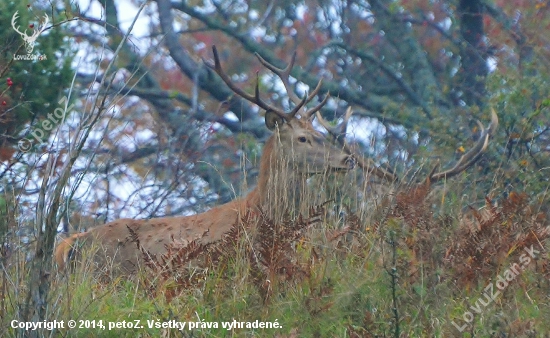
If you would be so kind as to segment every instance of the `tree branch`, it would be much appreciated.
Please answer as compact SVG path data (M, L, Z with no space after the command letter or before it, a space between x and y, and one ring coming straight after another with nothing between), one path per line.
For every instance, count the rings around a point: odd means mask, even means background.
M419 95L422 102L445 102L444 97L439 89L440 87L435 77L434 72L427 58L426 54L419 44L419 42L412 36L410 31L398 17L398 16L391 12L381 0L374 0L370 2L372 10L378 18L377 22L380 27L386 33L385 37L389 40L397 51L409 74L412 90ZM426 115L429 119L433 118L429 111L425 111Z
M430 117L431 113L429 108L426 102L423 102L421 98L414 91L403 79L403 78L395 73L393 69L392 69L381 61L378 58L371 54L361 51L355 49L346 44L339 42L334 42L332 45L336 46L343 49L352 55L360 58L360 59L369 61L377 66L387 75L397 83L400 88L404 91L412 102L421 107L427 116Z
M250 120L257 115L244 100L238 97L234 96L232 91L223 83L219 77L202 65L195 62L185 49L181 47L178 36L173 29L173 16L171 12L172 6L169 0L157 0L161 30L165 36L165 44L169 51L171 56L181 70L190 80L197 79L197 85L202 89L206 91L220 102L224 101L228 101L229 107L237 116L242 121Z

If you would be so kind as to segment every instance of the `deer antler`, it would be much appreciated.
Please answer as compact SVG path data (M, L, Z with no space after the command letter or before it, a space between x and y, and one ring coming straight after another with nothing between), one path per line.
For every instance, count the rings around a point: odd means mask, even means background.
M354 159L358 167L367 172L371 172L378 177L393 182L398 180L397 176L382 168L376 166L370 158L359 157L354 154L353 153L349 145L345 139L345 135L349 119L353 113L353 109L349 106L343 118L343 122L333 128L321 115L318 110L316 113L317 120L343 148L349 155L354 155Z
M263 65L270 70L280 78L290 99L294 104L295 106L300 105L302 100L296 95L291 86L289 81L289 77L294 65L296 58L296 52L294 52L288 65L283 69L278 68L268 62L264 59L257 53L255 53L256 56L262 65Z
M294 103L295 107L299 107L298 111L304 104L300 103L304 100L300 100L293 90L289 80L290 74L294 65L296 57L296 52L294 52L288 65L283 69L279 68L268 62L264 59L257 53L255 54L258 59L264 66L270 70L280 78L291 101ZM321 109L326 103L330 96L328 92L322 101L316 106L306 111L303 115L301 114L303 118L309 119L313 114ZM320 79L316 87L311 94L307 95L306 103L308 103L317 95L321 88L322 83L322 79Z
M40 28L35 29L33 34L31 38L35 38L43 32L44 32L47 27L46 27L49 22L49 18L47 14L45 14L44 17L44 21L40 26Z
M256 52L256 56L260 62L264 66L271 71L280 78L290 99L294 104L295 107L300 106L302 101L296 94L292 88L290 84L290 73L296 61L296 52L294 52L288 64L284 69L278 68L268 62L257 53ZM316 106L310 109L304 113L302 117L307 119L311 117L314 113L322 108L326 103L330 95L327 93L322 101ZM321 89L321 85L323 82L322 78L317 84L314 90L307 97L306 102L310 102L318 94Z
M297 95L293 92L289 82L289 75L295 61L295 53L290 62L285 69L280 69L269 63L256 53L256 55L261 63L279 77L283 83L289 97L294 104L294 108L288 113L281 109L267 103L260 98L258 75L256 81L255 92L254 96L241 89L232 82L227 74L223 71L217 50L213 45L214 64L205 60L205 64L217 73L233 92L252 103L267 111L272 111L288 122L295 117L299 110L312 100L318 93L321 87L322 80L320 80L317 86L310 95L306 95L303 99L299 99ZM324 99L316 106L305 113L302 117L308 118L316 111L320 110L328 100L329 95L328 92Z
M488 128L484 128L483 124L479 121L477 121L481 131L480 137L472 149L462 156L456 164L451 169L438 173L434 173L436 166L428 177L428 180L433 183L443 179L449 178L458 174L474 164L481 156L486 149L488 145L490 137L494 134L498 126L498 117L493 108L491 111L491 122Z
M32 39L36 37L46 29L46 26L49 22L49 18L47 14L44 15L44 23L40 26L40 30L38 28L34 30L32 35L30 36L26 35L26 29L24 33L19 30L20 25L16 27L16 22L19 17L18 11L16 11L13 16L12 19L11 23L14 30L22 36L24 36L25 40Z
M16 32L23 36L27 36L26 33L26 29L25 32L21 32L19 29L20 26L17 26L16 28L16 22L19 17L18 11L16 11L13 16L11 22L12 26Z
M456 164L450 169L442 172L436 173L436 165L428 176L427 180L432 183L438 182L439 180L449 178L462 172L474 164L481 156L486 149L488 145L490 137L494 134L498 126L498 117L493 108L491 115L491 122L486 129L481 122L477 121L481 131L480 137L472 149L462 156ZM353 112L350 106L343 118L343 122L337 126L333 127L317 112L317 120L335 139L344 149L347 153L352 154L351 150L345 139L345 134L349 120ZM368 159L366 161L361 158L356 157L355 160L360 168L367 171L371 171L378 177L391 181L397 181L398 179L395 175L381 168L375 166L372 160Z

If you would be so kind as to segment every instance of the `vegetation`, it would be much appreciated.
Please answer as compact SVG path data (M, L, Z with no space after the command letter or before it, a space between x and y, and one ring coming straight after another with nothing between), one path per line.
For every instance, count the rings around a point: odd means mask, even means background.
M66 321L73 319L83 326L79 329L59 329L59 334L71 336L135 336L136 329L108 329L108 323L140 321L139 333L143 336L270 336L286 337L303 336L373 337L390 336L484 336L501 335L535 337L548 331L546 295L550 270L548 253L540 246L550 235L546 215L522 193L513 193L498 206L489 198L485 209L462 212L451 205L451 212L433 212L432 204L443 196L431 196L429 184L420 184L391 198L385 198L367 219L351 212L340 218L339 227L335 229L336 220L327 209L330 204L311 209L309 216L290 219L282 224L275 224L263 215L248 215L219 243L204 245L195 242L184 248L172 247L164 257L151 257L145 251L146 265L140 275L131 280L110 275L110 269L99 270L85 252L70 274L57 278L51 296L52 318ZM278 323L281 327L268 329L240 327L232 321ZM160 322L185 322L187 326L181 332L176 329L160 329L146 320ZM242 231L259 221L259 235L252 245ZM15 288L7 291L6 299L16 299ZM106 329L96 327L101 319Z
M124 1L90 1L90 6L62 1L3 2L0 6L0 318L4 336L117 336L252 337L490 337L537 337L548 333L549 234L550 46L546 33L550 28L549 5L543 1L465 0L443 1L406 0L340 1ZM261 214L247 214L221 242L203 246L199 241L182 248L171 242L169 253L163 257L149 256L139 275L129 279L112 274L109 266L97 267L89 252L82 252L71 273L58 273L51 260L56 231L75 232L122 217L147 218L189 214L203 211L243 195L255 183L262 144L268 136L261 111L234 94L202 61L212 59L211 46L216 45L226 72L244 89L252 93L256 71L265 100L287 109L291 106L279 80L264 71L253 53L280 67L296 52L291 85L299 97L323 78L321 93L330 92L331 98L321 112L327 121L341 119L350 105L356 111L345 136L353 149L402 179L391 184L362 170L311 177L301 216L289 213L281 223ZM452 166L479 138L479 119L485 126L494 108L501 124L481 160L458 177L433 184L425 179L434 167L439 171ZM15 55L25 54L25 42L10 24L17 10L17 23L30 34L48 14L48 28L37 38L33 53L47 58L20 61ZM27 331L11 327L12 321L64 321L65 329ZM44 129L44 122L56 108L62 108L64 119ZM20 147L36 130L44 131L43 143L31 141L31 147ZM187 329L148 327L155 324L185 322ZM258 224L259 235L251 241L243 232ZM279 328L246 328L255 321ZM83 328L67 329L70 318ZM127 328L107 329L116 321ZM139 247L139 236L128 236ZM145 327L132 330L135 320Z

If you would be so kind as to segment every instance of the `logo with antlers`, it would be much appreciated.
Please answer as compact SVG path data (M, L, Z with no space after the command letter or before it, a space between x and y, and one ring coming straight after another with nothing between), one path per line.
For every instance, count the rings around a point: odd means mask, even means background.
M16 27L16 22L18 18L18 11L16 11L12 17L11 23L14 30L21 35L25 43L27 53L30 54L32 53L35 45L35 42L39 35L45 30L47 25L49 22L49 18L47 14L44 15L44 20L42 24L38 27L34 29L32 35L27 35L27 29L23 33L19 29L20 25ZM32 24L30 28L33 28Z

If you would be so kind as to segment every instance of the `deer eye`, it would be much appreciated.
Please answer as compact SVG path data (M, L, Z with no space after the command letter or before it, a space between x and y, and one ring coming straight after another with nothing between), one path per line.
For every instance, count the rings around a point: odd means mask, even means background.
M307 141L306 137L302 136L303 137L299 137L298 140L299 142L304 143Z

